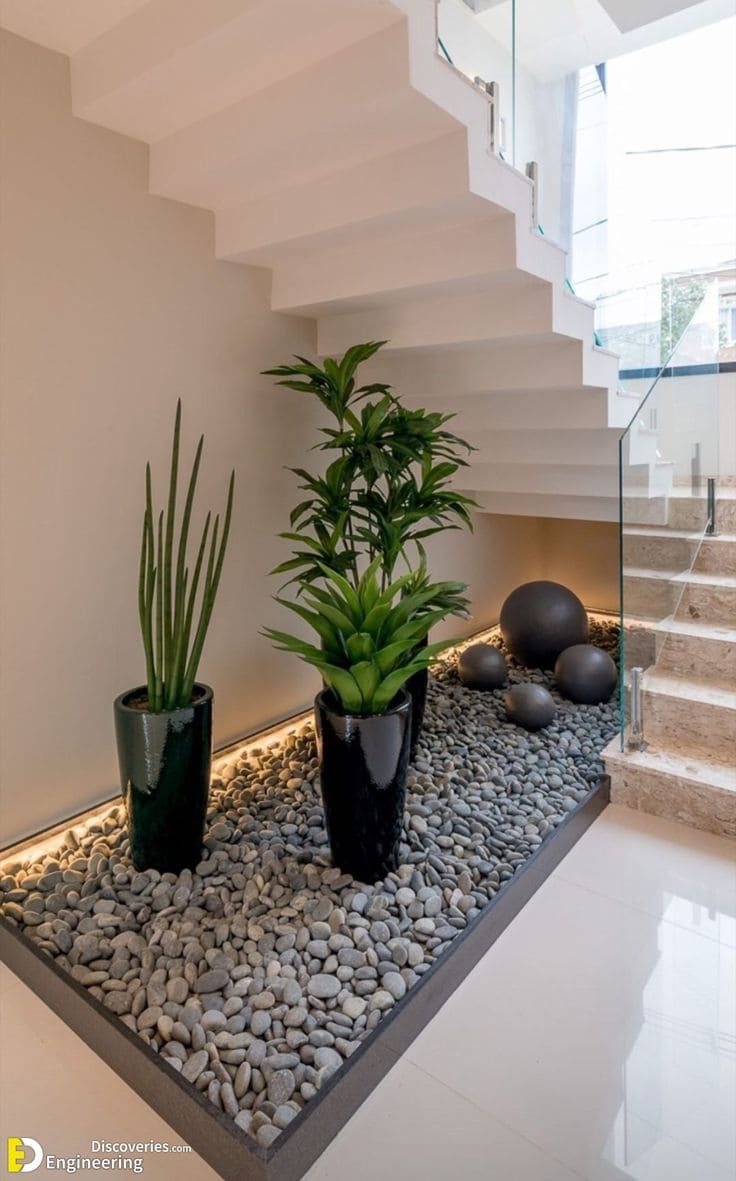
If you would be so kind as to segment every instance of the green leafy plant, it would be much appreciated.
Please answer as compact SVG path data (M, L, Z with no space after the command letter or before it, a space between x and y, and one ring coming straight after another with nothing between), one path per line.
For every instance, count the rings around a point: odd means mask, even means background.
M381 558L377 556L360 577L355 587L341 573L323 566L319 569L325 583L324 588L312 584L304 590L302 603L276 598L279 603L295 613L312 627L321 642L319 647L291 634L269 628L263 632L280 650L292 652L317 669L345 712L360 716L384 714L408 679L434 662L439 653L455 641L449 640L422 646L431 627L447 615L447 603L462 604L463 584L448 582L432 583L424 576L408 573L382 589L380 581Z
M409 569L425 562L424 540L443 529L472 528L470 512L475 502L452 489L451 480L466 461L469 444L444 428L452 415L404 408L389 386L383 383L358 384L357 369L386 343L380 341L354 345L339 361L327 358L322 367L300 356L295 363L266 371L284 386L316 397L332 416L334 423L321 429L323 439L316 449L329 454L338 453L321 475L302 468L292 469L301 480L300 489L307 494L291 512L290 530L280 535L296 545L295 553L273 572L290 574L300 589L322 578L324 565L343 574L357 587L364 562L379 556L382 586L389 584L400 561Z
M148 708L155 713L187 706L191 700L196 675L220 580L231 523L235 472L231 472L221 536L219 513L212 522L211 511L206 517L191 577L187 557L190 523L204 439L200 437L189 479L183 513L176 538L176 520L181 418L181 403L179 399L176 410L166 512L154 513L150 462L146 466L146 499L141 546L138 595L140 623L146 662ZM197 610L200 581L202 586Z

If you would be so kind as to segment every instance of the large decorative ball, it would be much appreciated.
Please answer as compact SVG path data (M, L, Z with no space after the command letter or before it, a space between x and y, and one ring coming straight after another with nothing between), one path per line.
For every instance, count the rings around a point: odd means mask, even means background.
M485 643L476 643L465 649L459 657L457 667L459 677L463 684L471 689L492 690L502 687L507 681L507 664L502 652L493 645Z
M582 603L573 592L560 584L550 581L540 580L523 584L512 592L504 602L500 615L500 629L505 643L516 659L526 667L552 668L559 654L570 646L585 643L588 637L588 618Z
M617 671L615 663L608 653L594 645L586 644L576 644L563 651L557 659L554 671L557 684L561 692L573 702L584 704L597 704L608 701L617 683Z
M554 718L556 710L555 702L548 690L540 685L528 683L514 686L504 696L504 703L508 719L530 731L537 731L548 725Z

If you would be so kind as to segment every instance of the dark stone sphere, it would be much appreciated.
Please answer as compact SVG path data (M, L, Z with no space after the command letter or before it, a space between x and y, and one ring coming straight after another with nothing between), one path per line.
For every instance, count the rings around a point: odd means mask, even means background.
M557 659L554 671L557 684L561 692L573 702L584 704L597 704L608 701L617 683L617 670L614 661L604 650L589 644L576 644L563 651Z
M500 615L500 628L505 644L516 659L527 667L552 668L559 654L570 646L585 643L588 638L588 619L583 604L572 591L558 583L541 580L523 584L512 592L504 602Z
M527 683L514 686L504 696L504 703L508 719L530 731L536 731L546 726L553 720L556 710L555 702L548 690L540 685Z
M507 664L502 652L493 645L485 643L476 643L465 649L459 657L457 667L458 674L463 684L471 689L492 690L503 686L507 679Z

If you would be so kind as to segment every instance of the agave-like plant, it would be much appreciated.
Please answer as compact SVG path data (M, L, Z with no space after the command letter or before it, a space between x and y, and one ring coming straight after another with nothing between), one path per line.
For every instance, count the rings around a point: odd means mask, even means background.
M138 592L140 624L145 654L149 711L156 713L179 708L190 704L198 667L220 580L231 523L235 472L231 471L225 514L220 537L220 515L216 516L210 534L211 512L206 516L191 579L187 558L189 529L204 439L200 437L191 471L181 523L176 539L176 515L181 419L181 399L177 403L170 470L167 509L154 516L150 462L146 466L146 500L141 547ZM204 575L196 627L194 622L203 567Z
M408 573L382 590L380 580L381 560L378 556L364 571L355 588L342 574L323 566L320 571L325 583L324 588L311 584L304 589L301 602L292 602L277 597L277 601L298 615L314 629L321 643L320 648L291 634L269 628L263 632L281 650L294 653L307 663L316 667L346 713L363 716L385 713L402 687L416 673L430 666L440 652L456 641L448 640L421 646L432 626L448 615L448 600L458 603L462 598L463 584L449 582L431 583L425 578L417 582L416 572Z

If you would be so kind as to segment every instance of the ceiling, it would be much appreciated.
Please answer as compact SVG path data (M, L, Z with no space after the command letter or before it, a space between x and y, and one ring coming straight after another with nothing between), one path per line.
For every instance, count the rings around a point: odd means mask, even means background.
M734 0L702 0L698 3L686 3L682 0L516 0L516 33L518 58L525 67L543 81L551 81L589 65L594 65L734 16ZM477 6L479 23L499 42L511 50L511 0L472 0L468 7Z
M601 5L609 14L618 28L623 32L628 32L689 8L697 7L697 0L600 0Z

